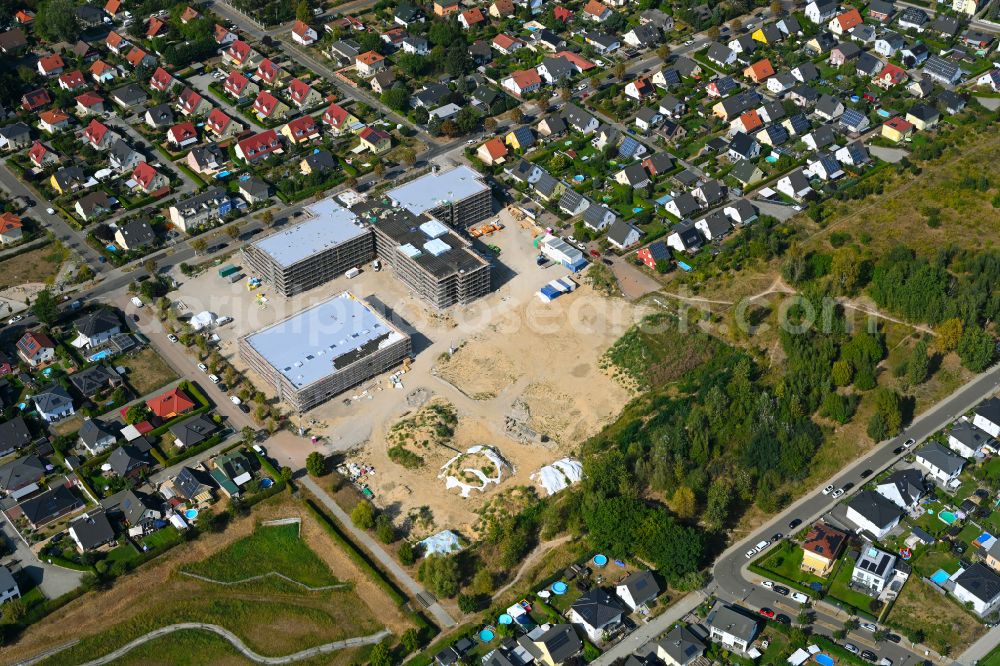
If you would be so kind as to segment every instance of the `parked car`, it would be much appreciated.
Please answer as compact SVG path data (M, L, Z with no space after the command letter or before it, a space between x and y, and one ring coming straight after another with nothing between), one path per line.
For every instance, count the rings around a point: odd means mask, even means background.
M765 581L762 581L761 585L766 588L772 588L774 587L774 583L772 581L768 580L763 580Z
M902 444L903 448L907 450L915 444L915 439L911 438L909 438Z
M770 545L771 542L767 540L762 540L756 544L755 548L756 552L761 552Z
M859 625L861 629L874 633L879 629L874 623L866 622Z
M793 530L802 524L802 521L799 519L794 519L788 523L788 529Z
M801 604L809 603L809 596L803 593L795 591L792 591L790 595L793 600Z
M780 540L785 536L781 533L779 532L773 535L771 539L772 542Z
M208 370L207 366L203 363L198 363L197 368L203 372L208 372Z
M775 616L775 612L768 608L762 608L758 611L761 616L773 619Z
M834 491L831 496L835 499L840 497L844 495L845 491L844 488L839 488Z
M220 379L219 377L213 374L209 374L209 380L214 384L219 384L221 380Z
M242 404L242 403L241 399L237 396L233 395L230 395L229 398L230 400L233 404L238 406Z
M780 585L776 585L773 587L773 591L784 596L788 596L790 592L789 588Z
M845 650L854 654L860 654L860 651L858 647L850 643L845 643L843 646Z
M834 491L835 488L832 484L827 486L822 491L823 495L828 495Z
M901 642L901 638L898 634L889 633L885 636L887 640L893 643L898 644Z
M873 663L877 661L879 657L874 653L869 650L865 650L861 652L861 657L866 660Z
M170 342L174 343L178 343L180 341L179 340L176 335L172 334L168 334L167 337Z
M859 476L863 479L868 478L873 472L873 470L869 469L865 469Z
M751 559L757 553L756 549L752 549L748 551L747 551L745 555L747 559Z
M783 614L779 614L774 618L779 624L790 625L792 620L787 615Z

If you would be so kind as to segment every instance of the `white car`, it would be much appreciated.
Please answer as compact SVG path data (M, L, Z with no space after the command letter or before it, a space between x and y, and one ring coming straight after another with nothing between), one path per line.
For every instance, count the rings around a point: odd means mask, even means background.
M809 603L809 596L803 593L795 591L792 591L790 595L793 600L801 604Z
M762 581L761 585L766 588L772 588L774 587L774 583L772 581L768 580L763 580L765 581Z
M140 298L136 297L131 297L130 302L137 308L142 308L144 305L143 301Z
M762 540L756 544L755 549L758 552L762 552L766 547L770 545L770 541L766 540Z
M13 324L24 319L24 315L18 314L8 320L8 324Z
M860 652L858 647L850 643L845 643L843 646L845 650L854 654L859 654Z
M46 213L50 215L54 215L56 212L54 208L50 207L46 208Z
M861 629L874 633L878 631L877 627L874 623L866 622L859 625Z
M834 486L831 484L826 487L822 490L823 495L828 495L832 492L834 491Z
M752 549L748 551L747 551L745 555L747 559L751 559L757 553L756 549Z
M234 395L230 395L229 398L230 400L233 404L238 406L238 405L242 404L242 402L239 397L238 397Z
M845 492L843 488L838 488L840 489L836 489L832 494L832 497L835 499L841 497Z
M685 46L689 46L693 44L694 44L695 39L689 39L684 42L684 43Z
M208 376L210 380L213 384L219 384L220 382L220 378L214 374L209 374L209 376Z
M172 334L168 334L167 337L170 342L174 343L178 343L180 341L179 340L176 335Z
M207 366L203 363L199 363L197 366L199 370L203 372L207 372L208 370Z
M903 443L903 447L904 449L908 449L913 446L914 443L915 445L915 441L913 438L909 438Z

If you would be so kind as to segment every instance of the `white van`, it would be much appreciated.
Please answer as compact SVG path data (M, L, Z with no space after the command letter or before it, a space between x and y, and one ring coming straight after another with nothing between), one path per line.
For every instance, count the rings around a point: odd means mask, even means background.
M809 596L800 592L792 591L790 595L793 600L801 604L809 603Z
M345 272L345 278L351 279L359 275L361 271L358 267L354 267Z

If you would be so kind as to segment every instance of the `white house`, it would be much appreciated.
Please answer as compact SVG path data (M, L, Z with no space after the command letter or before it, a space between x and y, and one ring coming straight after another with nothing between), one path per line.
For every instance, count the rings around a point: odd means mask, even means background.
M710 639L714 642L719 643L728 649L746 652L758 634L759 628L757 621L747 613L739 612L736 608L725 605L720 602L713 609L706 618L706 622L710 630Z
M878 539L882 538L898 525L901 517L901 510L891 501L880 494L869 490L864 490L856 495L847 505L846 518L856 527L859 532L866 532Z
M873 596L878 595L892 579L894 575L896 557L875 547L870 543L866 543L862 548L854 567L852 574L852 583L856 586L862 587L867 592Z
M784 176L777 181L776 187L778 191L798 201L802 201L812 190L808 180L805 176L802 169L800 168Z
M907 511L913 511L919 505L919 501L925 493L925 486L922 473L915 468L898 470L878 483L875 489L878 494L893 502L898 507Z
M571 607L567 615L570 622L581 627L592 642L599 644L603 643L605 634L620 625L623 613L623 607L603 590L598 587L594 587L578 599Z
M19 587L10 570L4 566L0 566L0 605L9 601L20 598L20 592Z
M995 397L991 397L978 405L974 412L973 425L988 433L993 437L1000 437L1000 398Z
M73 341L73 345L79 348L96 346L106 341L116 334L121 333L121 324L116 315L110 309L102 308L77 320L74 324L79 336Z
M967 420L963 418L949 430L948 445L951 450L964 458L974 458L987 445L992 447L995 443L988 433Z
M933 479L942 484L947 484L957 478L961 472L966 462L964 458L959 457L937 442L932 442L918 451L915 456L917 464L925 468Z
M57 421L72 415L75 413L72 399L66 391L61 386L53 384L34 396L33 400L35 407L42 419L49 423Z
M616 585L616 594L630 609L635 610L656 598L660 592L660 588L650 571L639 571L629 575Z
M617 219L608 230L607 237L610 244L617 249L622 250L631 247L639 242L641 237L641 233L637 228L621 219Z
M974 611L981 616L988 615L1000 605L1000 576L984 564L979 562L966 569L954 579L953 595L962 603L970 603Z
M805 11L805 16L813 23L819 25L825 23L837 15L839 10L837 0L813 0L807 4Z

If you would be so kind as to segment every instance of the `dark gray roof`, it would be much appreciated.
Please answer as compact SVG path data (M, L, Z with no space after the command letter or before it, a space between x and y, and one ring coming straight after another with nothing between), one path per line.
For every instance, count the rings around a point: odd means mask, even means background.
M21 503L20 508L27 519L35 526L44 524L57 517L78 508L83 507L83 502L76 497L70 490L62 485L60 485Z
M724 198L726 193L726 189L719 180L708 180L697 189L705 199L708 205L710 206L718 202Z
M169 104L164 103L153 106L147 109L147 114L154 124L163 126L172 124L174 119L173 111Z
M38 456L29 455L15 459L0 466L0 491L14 491L36 482L45 474L45 465Z
M553 79L558 80L565 78L571 77L575 71L573 66L566 58L545 57L540 64L545 66L548 73Z
M329 151L321 149L310 153L303 159L312 171L319 172L333 170L337 163L333 156Z
M895 488L899 494L908 505L911 505L919 499L923 495L925 490L923 475L918 469L909 468L909 469L898 470L878 483L877 489L886 486L891 486Z
M675 233L677 234L683 246L686 250L691 250L701 246L705 239L695 227L693 221L685 220L671 227L671 235Z
M12 449L20 449L28 445L31 441L31 435L23 418L20 414L7 422L0 423L0 451L6 451Z
M153 500L145 496L137 494L133 489L126 489L103 499L99 502L106 512L121 512L129 525L136 525L143 520L147 511L157 510Z
M719 63L728 63L734 54L731 49L717 42L713 42L709 47L706 56L709 60Z
M543 171L539 179L534 184L534 190L544 196L549 197L553 195L559 184L559 181L548 173Z
M830 125L821 125L813 130L811 133L816 149L821 149L834 143L836 135L832 126Z
M965 570L955 579L955 583L983 602L990 602L1000 594L1000 576L980 561Z
M638 231L634 226L619 218L609 227L607 234L608 239L620 246L624 246L628 244L628 236L634 231Z
M559 208L568 214L574 214L582 202L586 200L586 198L571 188L566 188L560 199L558 204Z
M72 529L84 550L94 549L109 543L115 539L115 533L104 511L96 510L84 515L71 522L69 526Z
M709 614L706 619L708 626L748 642L756 636L758 628L757 621L753 618L729 606L718 603Z
M900 517L901 513L899 508L891 501L876 492L869 490L864 490L859 493L849 502L848 506L873 524L881 528L887 526Z
M941 14L936 17L931 23L930 28L938 32L949 35L954 35L958 32L960 25L959 21L955 18ZM872 0L875 1L882 1L880 0Z
M709 235L715 240L729 233L733 227L732 223L722 210L716 210L701 220L707 226Z
M658 645L675 663L685 666L704 653L705 647L699 637L686 627L677 625L662 638L658 641Z
M859 57L855 66L857 71L867 75L873 75L880 71L883 65L882 61L874 55L868 52L864 52Z
M659 29L652 25L645 24L634 27L631 32L633 32L640 46L649 46L658 43L661 39L661 34Z
M654 599L658 596L660 589L655 579L650 571L638 571L633 573L620 582L618 585L627 588L632 599L635 604L640 605L648 602Z
M757 165L752 161L745 159L739 159L733 166L729 173L734 178L740 183L745 185L750 183L758 169Z
M89 447L91 447L101 440L109 437L116 438L117 434L109 426L99 419L86 419L78 432L78 437Z
M811 81L819 78L819 72L815 65L810 61L807 60L801 63L796 67L800 75L805 82Z
M738 131L733 136L729 145L729 149L743 157L749 157L755 145L760 145L754 138L743 132Z
M170 431L172 435L186 446L193 446L199 444L211 435L218 427L212 420L204 415L198 415L171 426Z
M949 435L968 447L977 451L984 445L990 442L992 438L989 434L974 425L971 421L964 420L959 422L949 431Z
M107 461L111 466L113 471L120 476L124 476L128 474L133 470L144 465L150 465L150 460L149 455L134 444L130 443L115 449L109 457Z
M975 409L975 414L983 418L996 425L1000 425L1000 398L996 397L990 397L979 404Z
M628 185L635 186L650 179L649 178L647 173L640 162L636 162L629 165L622 170Z
M895 12L895 7L893 3L885 0L872 0L867 8L869 13L875 12L890 15Z
M614 215L613 211L603 204L591 204L583 214L583 221L591 227L598 228L608 219L609 214L613 216L613 220L617 222L617 215Z
M1 137L7 140L15 140L26 136L30 136L31 131L29 126L21 121L7 126L0 128L0 137Z
M551 114L544 119L544 120L551 134L560 134L566 131L566 121L560 116L556 114Z
M62 386L54 384L47 387L33 397L36 407L41 411L47 413L51 413L56 411L68 404L72 406L72 399Z
M120 322L118 316L108 308L101 308L76 320L74 324L78 332L88 337L93 337L120 329Z
M929 464L945 472L950 475L960 472L966 461L965 459L952 452L938 442L932 442L916 452L917 458L925 460Z
M834 48L843 56L844 60L851 60L859 56L861 52L860 47L852 42L842 42Z
M582 649L583 645L572 626L567 624L558 624L553 626L535 640L545 646L550 656L555 663L560 663L579 653Z
M685 217L701 208L701 204L692 194L685 192L672 199L681 217Z
M903 10L899 17L899 22L904 24L904 22L916 25L922 25L929 20L929 16L924 10L910 6L906 6Z
M205 490L212 487L207 483L208 477L203 472L194 470L188 467L182 467L174 479L174 486L181 495L187 499L191 499Z
M129 84L112 91L111 96L127 106L131 106L143 103L147 98L147 94L141 87L136 84Z
M154 244L157 239L156 235L149 223L143 220L132 220L121 227L121 232L129 248L133 249L147 245Z

